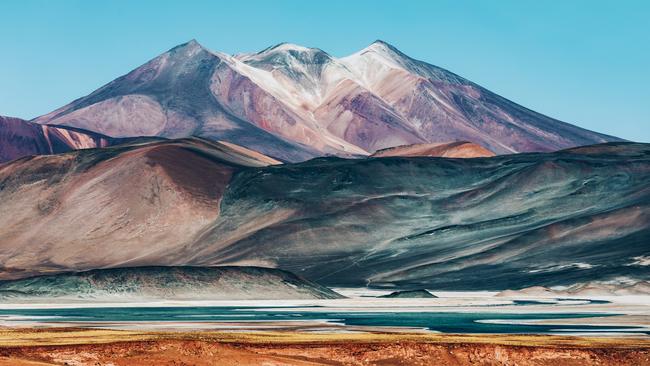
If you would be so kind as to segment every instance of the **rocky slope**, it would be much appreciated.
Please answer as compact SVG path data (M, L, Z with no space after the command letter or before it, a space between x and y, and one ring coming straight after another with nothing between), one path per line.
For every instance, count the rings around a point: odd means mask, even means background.
M498 293L497 296L502 297L582 297L615 296L623 296L650 295L650 281L643 280L635 281L629 279L623 282L609 281L596 281L584 283L578 283L567 287L559 288L549 288L541 286L530 287L518 290L508 290Z
M276 269L253 267L135 267L94 270L83 272L41 276L18 280L0 281L0 297L1 301L76 300L132 301L153 300L240 300L263 299L330 299L343 297L331 290L300 278L288 272Z
M0 216L2 278L24 277L31 274L111 267L154 265L253 265L285 269L324 285L449 289L498 289L564 285L625 276L642 280L650 278L647 256L650 233L650 144L615 143L551 153L519 154L477 159L411 158L406 157L362 159L321 158L298 164L275 165L245 160L223 146L198 139L123 146L24 159L0 166L0 212L12 213Z
M7 214L0 215L0 244L3 253L0 261L5 278L31 275L32 269L41 268L36 273L67 270L102 268L109 262L113 266L131 266L139 264L174 264L173 256L184 251L218 217L222 195L234 172L251 167L261 167L277 161L239 147L197 139L139 143L94 150L81 150L59 155L27 157L0 166L0 196L2 200L0 211ZM42 262L37 267L27 264L35 261Z
M24 156L33 155L55 154L79 149L103 147L125 142L125 139L111 138L101 134L68 127L60 127L36 124L17 118L0 116L0 163L16 159Z
M371 157L394 157L398 156L405 157L435 157L458 158L469 158L488 157L495 156L494 153L477 144L464 141L457 141L459 142L437 143L405 145L380 150L371 155Z
M638 259L647 253L650 234L650 149L644 144L614 144L591 148L599 152L582 155L578 151L544 154L522 154L480 159L428 159L416 158L369 159L360 161L321 159L287 167L244 172L236 176L225 195L220 218L205 235L205 241L194 246L201 261L227 262L254 258L291 270L324 284L420 287L439 289L490 289L519 288L538 284L557 285L622 276L646 279L650 274L650 267ZM257 224L255 231L237 231L238 223ZM214 253L212 243L230 243Z
M381 149L408 144L453 141L471 141L499 154L532 151L549 151L575 146L619 140L555 120L522 107L446 70L411 58L381 40L348 57L336 58L319 49L281 43L257 53L233 56L208 50L194 40L176 47L92 93L35 120L39 123L78 127L116 137L155 136L174 138L196 135L215 140L229 141L286 161L300 161L323 155L351 156L367 155Z

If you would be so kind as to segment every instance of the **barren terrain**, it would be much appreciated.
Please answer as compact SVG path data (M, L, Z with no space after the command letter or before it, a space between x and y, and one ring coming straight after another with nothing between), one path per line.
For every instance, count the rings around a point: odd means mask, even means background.
M627 338L582 338L578 337L494 335L483 336L400 333L315 333L258 332L252 333L186 332L166 333L65 328L51 329L16 329L6 328L0 331L0 365L230 365L511 365L650 365L650 340Z

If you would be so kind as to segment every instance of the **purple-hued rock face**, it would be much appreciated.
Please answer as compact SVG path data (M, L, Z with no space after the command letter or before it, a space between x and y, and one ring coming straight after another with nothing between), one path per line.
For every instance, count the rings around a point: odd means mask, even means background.
M196 135L211 139L228 141L286 161L300 161L323 155L354 156L371 154L377 150L406 144L458 141L474 142L498 154L537 151L550 151L583 145L620 140L561 122L522 107L448 71L407 56L381 40L348 57L334 58L321 50L289 44L280 44L257 53L232 56L207 50L194 40L176 47L90 94L35 120L39 123L78 127L116 137L155 136L174 138Z
M74 150L90 148L105 147L120 141L97 133L70 128L35 124L18 118L0 116L0 163L31 155L43 155L60 153Z

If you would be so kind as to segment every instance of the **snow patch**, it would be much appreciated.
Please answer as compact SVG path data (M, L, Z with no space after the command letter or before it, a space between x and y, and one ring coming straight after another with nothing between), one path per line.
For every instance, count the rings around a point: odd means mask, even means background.
M535 269L527 271L529 273L536 273L551 272L574 268L575 269L582 269L580 270L591 269L597 266L587 263L582 263L578 262L578 263L565 264L561 265L551 266Z

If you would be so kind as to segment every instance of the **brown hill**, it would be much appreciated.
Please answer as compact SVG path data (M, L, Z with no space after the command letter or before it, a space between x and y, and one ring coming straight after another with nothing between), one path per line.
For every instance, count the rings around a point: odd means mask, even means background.
M194 241L218 216L223 191L235 171L249 167L261 167L277 161L239 147L196 139L182 140L124 145L102 149L76 151L60 155L27 157L0 166L0 196L3 214L0 218L3 273L10 273L16 268L33 268L37 273L57 271L62 268L77 269L102 268L109 262L126 266L138 265L141 258L148 258L147 262L169 263L172 256ZM14 273L23 277L30 273ZM34 260L42 264L33 267Z
M459 142L436 143L405 145L380 150L371 155L371 157L391 157L395 156L408 157L434 157L457 158L470 158L487 157L496 156L493 152L477 144L464 141L458 141Z

